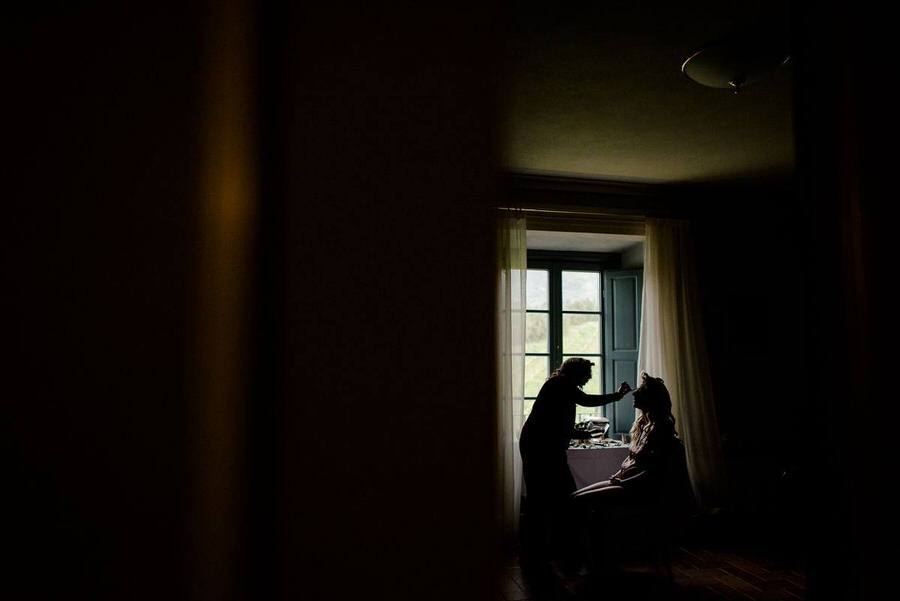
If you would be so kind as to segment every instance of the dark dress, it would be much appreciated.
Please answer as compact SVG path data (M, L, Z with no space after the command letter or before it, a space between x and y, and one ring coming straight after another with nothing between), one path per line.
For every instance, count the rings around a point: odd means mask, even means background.
M519 445L523 463L523 472L525 483L525 515L534 535L543 538L536 544L558 546L553 540L565 527L561 522L566 519L566 506L576 486L568 465L567 452L571 438L583 437L584 433L574 431L576 404L587 406L600 406L620 399L622 395L587 395L571 380L563 376L552 376L542 387L521 432Z
M573 496L580 512L599 509L605 506L628 505L632 507L651 506L664 513L675 516L690 513L694 500L687 469L684 446L671 427L645 428L632 444L628 456L622 463L620 468L609 480L590 485L579 490Z
M687 472L683 445L670 426L643 430L632 444L629 454L611 480L596 483L578 490L572 497L575 519L590 535L584 539L582 552L591 559L593 569L607 570L614 560L604 544L592 544L592 534L599 534L597 541L607 537L639 544L670 544L671 540L693 508L693 497Z
M654 429L643 431L631 448L628 456L623 462L619 471L611 477L632 494L632 498L644 503L655 504L676 516L693 512L694 497L688 472L684 445L671 428Z
M610 479L626 480L622 485L627 488L631 488L646 494L650 496L659 491L662 485L671 454L676 453L681 443L673 433L656 430L652 430L648 428L643 431L633 443L630 448L628 457L623 461L619 470ZM635 476L641 476L632 480L627 480Z
M574 431L576 404L584 406L600 406L621 398L619 394L601 395L587 395L571 380L562 376L555 376L548 379L542 387L521 432L520 443L526 491L529 504L542 503L564 502L575 489L575 483L568 466L567 451L571 438L583 437L584 433Z

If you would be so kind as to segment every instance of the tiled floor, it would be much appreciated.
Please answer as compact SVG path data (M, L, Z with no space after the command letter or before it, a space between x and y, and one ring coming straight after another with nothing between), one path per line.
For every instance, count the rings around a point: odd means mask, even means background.
M655 567L649 562L633 562L620 565L607 579L600 583L590 578L563 580L551 575L537 576L523 572L517 561L511 561L506 567L503 574L500 600L505 601L560 601L620 598L635 601L646 599L667 599L679 601L710 601L729 600L752 601L794 601L805 598L805 576L800 568L778 564L760 553L717 550L713 551L702 547L687 546L674 549L672 557L672 582L668 579L664 569Z

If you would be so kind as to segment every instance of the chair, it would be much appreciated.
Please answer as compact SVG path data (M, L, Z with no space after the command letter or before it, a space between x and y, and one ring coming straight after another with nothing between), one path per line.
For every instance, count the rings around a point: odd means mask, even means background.
M668 456L658 494L639 505L616 505L603 507L594 512L591 521L591 532L589 550L589 570L597 572L610 568L612 564L620 563L623 556L643 558L649 557L655 571L662 574L669 583L673 582L671 562L672 551L675 541L685 531L689 517L697 510L687 470L686 458L683 444L678 440L676 450ZM603 560L598 559L597 544L611 537L615 552L602 554ZM607 565L598 565L603 561Z

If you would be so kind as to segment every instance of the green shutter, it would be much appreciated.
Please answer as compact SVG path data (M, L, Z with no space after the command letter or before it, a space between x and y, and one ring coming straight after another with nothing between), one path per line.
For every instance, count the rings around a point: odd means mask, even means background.
M605 371L604 384L606 393L614 392L622 381L627 381L634 388L637 384L637 368L642 296L642 270L604 271L604 343ZM611 423L610 430L612 434L628 433L635 418L631 396L607 406L606 414Z

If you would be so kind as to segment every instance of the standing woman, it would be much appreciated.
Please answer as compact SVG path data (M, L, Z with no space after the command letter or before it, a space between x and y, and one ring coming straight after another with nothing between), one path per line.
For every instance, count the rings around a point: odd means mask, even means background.
M593 362L582 358L568 358L543 385L521 432L520 443L526 492L526 513L523 528L523 541L529 551L546 552L558 557L563 553L566 535L567 503L576 486L568 465L567 450L571 439L590 437L588 433L576 431L574 427L576 404L591 407L602 406L622 399L631 389L627 382L622 384L617 392L606 395L593 395L585 393L581 388L591 379Z

